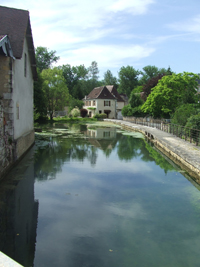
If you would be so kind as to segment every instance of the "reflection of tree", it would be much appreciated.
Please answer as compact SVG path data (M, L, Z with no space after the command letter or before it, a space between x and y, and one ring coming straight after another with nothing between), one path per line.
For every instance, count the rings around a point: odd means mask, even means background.
M146 162L153 161L163 169L164 169L165 173L166 173L171 170L174 170L174 167L157 151L150 145L142 139L134 138L130 136L123 136L119 139L117 148L118 150L118 155L121 160L131 160L132 158L141 157L142 160Z
M166 174L169 171L175 170L175 169L162 155L151 146L147 143L146 144L146 148L149 153L149 154L154 160L156 164L156 165L160 165L158 166L163 169L165 172Z
M127 160L127 161L137 157L141 155L141 148L143 145L144 141L143 139L135 138L131 137L133 136L125 136L123 134L118 143L117 149L119 158L119 159L123 160Z
M61 172L63 163L68 161L73 160L83 161L84 159L88 159L92 165L96 164L97 155L96 148L88 145L86 140L79 138L72 138L60 139L63 141L58 143L58 139L49 137L48 140L48 144L47 149L42 148L38 149L36 156L35 165L36 176L38 180L55 179L57 172ZM47 140L47 138L44 139Z

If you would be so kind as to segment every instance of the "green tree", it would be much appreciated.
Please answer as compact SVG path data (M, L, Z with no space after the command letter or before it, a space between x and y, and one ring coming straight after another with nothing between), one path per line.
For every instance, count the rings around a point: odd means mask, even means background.
M143 111L152 115L155 117L169 117L170 114L174 113L175 109L179 106L190 101L197 101L196 92L197 87L198 83L197 84L198 75L191 73L183 72L185 73L173 74L168 76L164 76L152 90L152 93L148 97L142 108Z
M88 69L88 76L90 79L92 83L92 86L93 88L97 86L99 76L98 75L99 71L98 69L98 65L96 61L92 61L91 65Z
M56 67L52 68L54 69L46 69L42 71L41 75L44 81L43 84L43 90L46 100L48 110L50 117L50 119L53 119L53 115L54 111L63 110L66 105L68 104L69 98L69 94L68 89L63 76L62 74L62 70Z
M71 65L67 64L61 67L62 73L64 78L70 94L71 95L73 96L73 88L76 84L78 80L78 79L75 73L74 73L72 68Z
M38 70L38 77L37 81L34 82L34 105L36 112L40 115L36 118L39 119L45 119L47 115L47 104L45 96L42 88L43 84L43 79L40 72Z
M148 65L144 67L142 72L141 73L142 75L139 81L139 84L142 85L146 84L148 81L150 79L159 75L160 74L171 75L172 73L171 68L170 70L170 66L168 69L163 68L159 68L155 66Z
M69 110L70 112L73 108L78 107L79 109L83 109L82 108L84 104L84 102L82 100L76 99L72 97L70 97L69 104Z
M126 67L122 66L119 72L119 87L118 89L119 93L123 93L127 95L129 97L131 92L138 84L138 77L140 73L140 71L139 70L135 70L132 66L128 66Z
M115 85L116 87L117 83L117 78L113 76L112 72L109 70L107 70L104 74L104 84L107 85Z
M134 93L134 91L132 91L129 99L129 103L133 109L134 108L137 107L143 104L144 101L142 99L140 93Z
M43 71L41 70L47 69L51 67L53 63L55 63L59 60L59 56L56 56L56 51L50 50L52 51L47 51L49 50L45 47L43 47L39 46L38 48L37 46L35 53L37 67L41 73Z

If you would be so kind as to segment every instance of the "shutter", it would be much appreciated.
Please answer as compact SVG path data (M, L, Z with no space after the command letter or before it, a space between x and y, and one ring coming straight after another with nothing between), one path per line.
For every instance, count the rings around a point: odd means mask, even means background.
M104 102L104 107L105 105L105 100Z
M112 101L109 101L109 105L110 107L110 102Z

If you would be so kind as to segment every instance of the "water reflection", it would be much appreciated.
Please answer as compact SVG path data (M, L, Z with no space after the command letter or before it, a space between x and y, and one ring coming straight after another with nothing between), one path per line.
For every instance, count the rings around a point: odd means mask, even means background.
M5 182L1 182L0 187L0 251L8 255L24 266L33 266L34 257L35 251L36 233L38 213L38 201L34 199L34 161L30 158L32 158L34 153L33 149L27 154L27 158L22 160L18 167L11 171Z
M174 167L166 160L161 156L159 152L154 149L151 144L144 142L143 138L134 138L131 136L124 135L117 131L117 127L100 127L81 125L69 125L66 124L62 125L53 125L55 126L46 128L47 134L37 135L37 140L38 152L35 158L35 175L38 180L46 180L55 179L57 173L61 173L63 164L72 161L77 160L83 163L87 159L93 167L96 164L98 155L97 150L101 149L108 159L110 155L115 149L120 160L130 161L134 158L140 157L145 162L154 162L162 168L166 173L169 171L174 170ZM53 132L54 136L51 136Z
M13 172L9 182L2 186L0 194L1 212L1 250L26 266L33 266L38 267L49 266L90 267L97 266L101 267L164 266L197 266L200 259L199 252L200 247L199 210L199 193L176 169L149 144L142 138L135 138L119 129L111 126L104 128L100 126L88 125L57 125L45 126L42 134L38 135L33 156L33 149ZM37 241L35 249L36 231L37 226ZM33 187L35 177L35 198ZM34 199L39 199L39 215L38 212L38 202Z

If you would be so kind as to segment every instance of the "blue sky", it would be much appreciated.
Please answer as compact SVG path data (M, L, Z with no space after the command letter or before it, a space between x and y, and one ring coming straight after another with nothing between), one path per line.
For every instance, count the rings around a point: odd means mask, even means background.
M35 47L40 46L48 47L48 49L57 51L56 55L61 56L57 65L68 64L75 66L83 64L88 68L92 61L97 61L100 72L99 75L101 79L106 70L111 70L114 75L118 77L118 72L122 66L130 65L139 70L148 65L154 65L160 68L170 66L172 70L177 73L185 71L200 73L200 0L194 0L103 0L99 1L83 0L59 0L55 1L49 0L31 0L27 1L21 0L1 0L1 5L11 7L29 10Z

